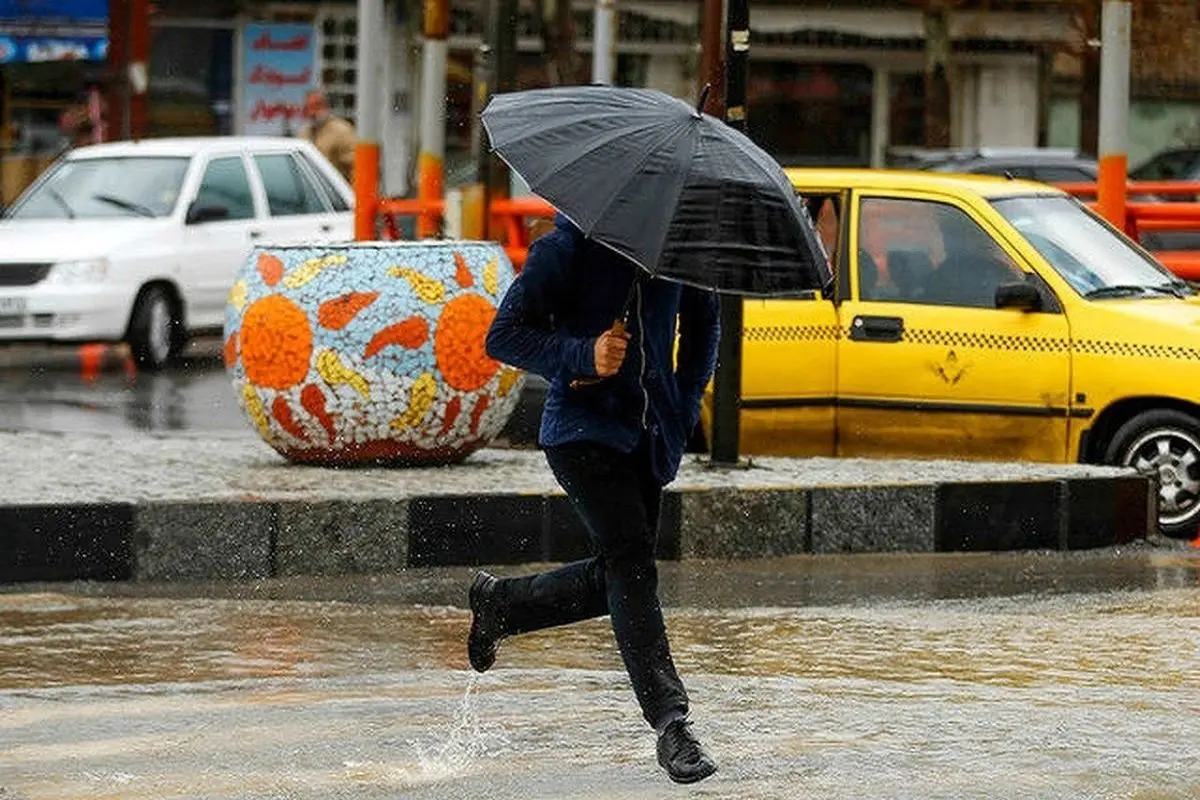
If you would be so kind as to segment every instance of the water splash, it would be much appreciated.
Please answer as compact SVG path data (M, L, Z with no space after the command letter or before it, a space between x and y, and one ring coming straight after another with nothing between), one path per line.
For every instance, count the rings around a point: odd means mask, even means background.
M471 673L451 729L447 735L431 748L420 742L409 742L416 750L421 771L432 774L443 773L448 775L460 773L488 755L490 739L497 739L499 744L508 745L507 739L497 730L485 729L474 703L474 696L479 680L479 675Z
M375 783L396 783L404 785L430 784L467 775L477 770L483 760L495 757L510 744L501 727L484 723L475 705L475 696L480 676L472 672L449 730L439 735L435 729L433 739L429 741L410 739L406 742L415 754L414 763L385 765L362 762L345 762L348 776L357 780Z

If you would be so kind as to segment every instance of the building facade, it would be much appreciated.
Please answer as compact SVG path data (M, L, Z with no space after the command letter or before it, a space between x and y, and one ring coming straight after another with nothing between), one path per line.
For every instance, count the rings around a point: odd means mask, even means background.
M749 117L751 135L785 164L883 165L889 148L924 144L925 26L917 0L843 0L757 0L753 1ZM356 116L357 24L355 2L335 0L157 0L153 17L149 85L149 135L290 132L296 128L296 97L309 85L323 85L335 111L353 120ZM1070 2L985 3L965 1L950 15L951 144L958 146L1032 146L1046 142L1051 58L1071 38ZM653 87L685 98L698 96L702 0L618 0L618 84ZM421 0L387 0L383 96L372 100L384 106L384 189L390 194L409 194L416 149L422 6ZM485 0L452 0L446 139L448 184L473 170L473 75L485 25ZM518 85L531 88L548 82L542 33L532 0L523 0L516 26L519 55ZM590 63L593 0L575 0L576 50Z

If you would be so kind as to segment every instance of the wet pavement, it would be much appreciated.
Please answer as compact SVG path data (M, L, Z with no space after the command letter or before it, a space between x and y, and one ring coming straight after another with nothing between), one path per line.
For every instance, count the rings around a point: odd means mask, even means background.
M93 434L179 432L211 433L252 432L239 407L221 361L219 339L199 339L191 345L179 365L157 374L136 371L124 346L73 347L7 346L0 349L0 430Z
M239 407L222 361L220 337L198 337L192 341L179 363L158 374L137 371L125 345L0 345L0 430L113 435L131 433L243 434L257 440L257 435ZM532 445L540 417L541 385L532 380L501 440L508 444Z
M1200 725L1200 551L1175 543L1103 552L820 557L662 565L662 591L677 662L691 692L696 728L721 762L718 775L690 790L672 786L654 764L653 739L641 721L604 620L505 641L496 669L478 678L465 668L463 592L471 570L410 570L398 575L225 584L92 584L8 586L0 595L0 798L590 798L707 797L740 798L1192 798L1200 796L1200 767L1192 751Z

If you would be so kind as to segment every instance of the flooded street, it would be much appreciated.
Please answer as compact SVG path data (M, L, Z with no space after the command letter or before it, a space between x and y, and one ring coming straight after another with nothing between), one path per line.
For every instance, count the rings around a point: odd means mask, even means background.
M690 790L672 785L654 763L654 736L643 725L604 620L505 641L496 668L480 677L465 669L465 569L413 570L398 576L205 585L10 586L0 597L0 798L71 800L77 798L631 798L690 796L740 798L1192 798L1200 796L1200 768L1193 751L1200 724L1200 558L1193 549L1143 547L1123 553L814 557L749 562L664 564L662 589L677 662L691 693L696 728L720 762L719 774Z

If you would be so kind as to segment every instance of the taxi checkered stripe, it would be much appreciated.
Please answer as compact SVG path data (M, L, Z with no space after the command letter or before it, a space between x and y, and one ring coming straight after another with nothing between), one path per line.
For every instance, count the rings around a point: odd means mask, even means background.
M1035 352L1065 352L1070 344L1067 340L1059 338L1029 337L961 331L949 331L926 329L905 329L903 336L903 341L920 344L965 348Z
M919 344L972 349L1062 353L1069 350L1075 353L1091 355L1110 355L1196 361L1200 361L1200 348L1162 344L1133 343L1099 340L1082 340L1070 341L1059 338L1013 336L976 332L929 329L905 329L902 341ZM759 326L746 328L745 339L752 342L826 341L849 338L850 329L827 325L795 326Z
M750 327L745 330L745 340L760 342L837 340L845 334L837 325L811 325L809 326L772 326Z
M1073 349L1077 352L1096 355L1109 355L1132 356L1182 360L1200 360L1200 350L1191 347L1157 344L1141 344L1095 340L1082 340L1074 343Z

